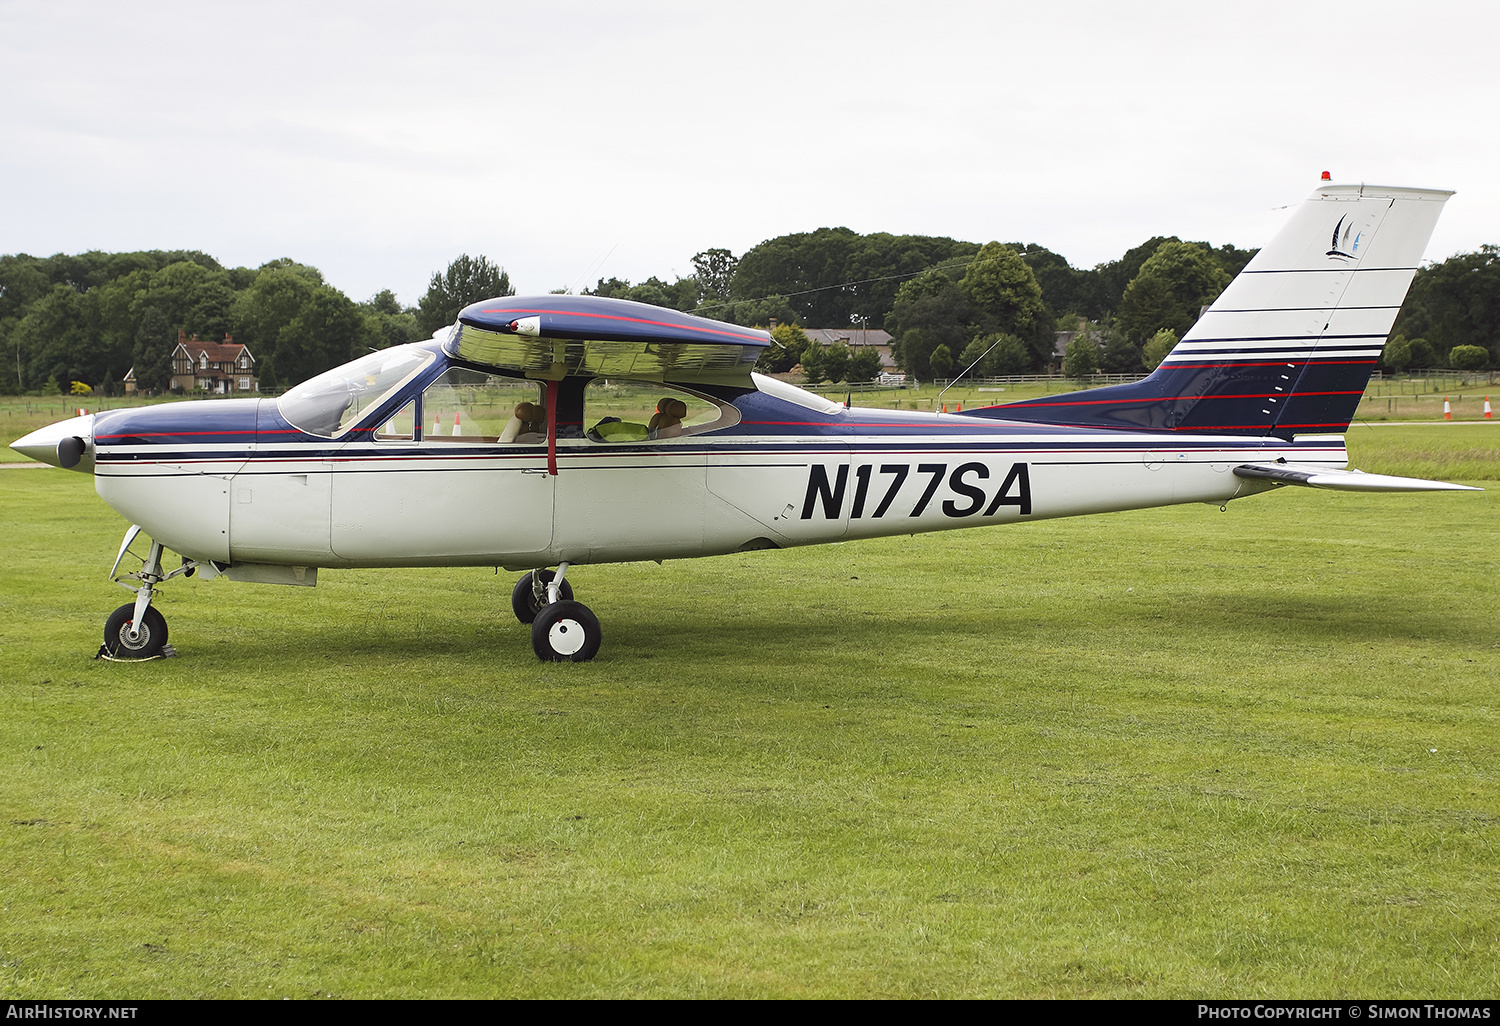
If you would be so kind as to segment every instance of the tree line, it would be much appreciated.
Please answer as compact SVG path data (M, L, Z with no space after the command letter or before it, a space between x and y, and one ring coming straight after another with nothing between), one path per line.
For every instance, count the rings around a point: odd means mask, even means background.
M695 274L669 283L654 277L635 287L621 279L600 280L592 292L652 303L746 325L780 325L772 333L777 342L762 358L762 370L785 371L801 363L810 380L857 380L870 369L834 347L811 346L802 328L883 328L893 335L893 354L900 368L919 379L943 378L964 371L986 376L1034 372L1052 365L1058 330L1074 332L1062 369L1070 375L1143 372L1154 368L1258 251L1158 236L1093 269L1074 268L1060 255L1036 243L977 243L932 236L861 235L843 227L780 236L753 247L742 256L717 248L694 256ZM1500 247L1487 245L1419 269L1381 362L1390 371L1437 368L1479 369L1500 364Z
M720 248L694 256L695 274L669 283L654 277L637 286L618 279L602 280L589 292L652 303L746 325L774 326L775 345L761 359L761 369L779 373L800 365L810 381L865 380L881 369L858 353L812 344L801 328L869 328L890 331L894 359L905 372L919 379L943 378L967 369L984 376L1034 372L1051 364L1058 328L1075 330L1080 354L1089 352L1094 366L1121 373L1146 369L1148 344L1164 330L1178 338L1255 252L1159 236L1093 269L1074 268L1060 255L1035 243L973 243L945 237L857 233L842 227L788 235L762 242L740 257Z
M692 256L692 275L633 283L618 278L602 279L584 293L628 299L740 324L776 328L761 368L775 372L800 366L811 381L863 380L879 372L870 354L812 344L802 328L882 328L893 335L893 355L902 369L919 379L944 378L970 368L975 376L1034 372L1052 363L1057 330L1074 331L1064 369L1071 374L1136 372L1154 368L1255 251L1158 236L1093 269L1073 268L1062 256L1034 243L964 242L944 237L857 233L843 227L779 236L736 256L728 249L707 249ZM130 367L143 390L166 389L179 330L215 342L228 334L251 349L263 387L286 387L367 351L428 337L472 301L515 293L506 270L486 258L463 255L436 273L416 306L403 307L389 289L357 303L326 282L319 269L285 258L254 268L227 268L202 251L111 253L0 256L0 344L15 366L0 375L0 392L67 390L74 380L114 393ZM1489 245L1419 269L1382 361L1388 369L1443 367L1481 368L1500 362L1500 247Z
M180 331L212 343L229 335L250 349L263 388L286 387L371 350L421 339L453 320L467 302L513 293L506 272L485 259L462 256L433 277L428 290L416 307L402 307L390 289L357 303L326 282L319 269L284 258L255 268L225 268L211 256L197 251L147 251L115 254L96 252L39 258L24 254L0 256L0 343L10 366L0 376L0 393L68 391L71 382L82 382L106 394L118 394L131 367L142 391L165 391L172 373L171 359Z

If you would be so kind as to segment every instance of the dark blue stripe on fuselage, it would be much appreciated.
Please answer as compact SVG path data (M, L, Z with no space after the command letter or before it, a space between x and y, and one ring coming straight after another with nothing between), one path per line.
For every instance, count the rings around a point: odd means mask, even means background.
M739 409L741 422L690 441L599 446L562 439L556 453L561 460L653 457L669 461L720 455L817 456L897 452L1104 452L1162 447L1210 451L1224 446L1174 435L1157 441L1113 439L1098 428L1167 432L1186 431L1268 435L1275 416L1260 412L1283 404L1266 400L1291 377L1284 363L1258 368L1211 366L1157 372L1142 382L953 415L857 408L823 414L761 392L732 389L705 389ZM285 422L273 400L208 400L115 411L99 415L95 429L98 470L171 463L175 465L244 462L246 473L273 473L276 464L319 462L338 464L438 460L455 467L475 460L533 462L545 456L546 446L439 441L374 442L373 431L445 370L448 361L440 358L418 378L368 412L361 425L339 440L310 435ZM1303 374L1305 387L1332 392L1353 388L1364 367L1348 372L1323 366ZM1343 396L1307 396L1287 422L1326 424ZM1277 446L1276 440L1246 441L1251 447Z

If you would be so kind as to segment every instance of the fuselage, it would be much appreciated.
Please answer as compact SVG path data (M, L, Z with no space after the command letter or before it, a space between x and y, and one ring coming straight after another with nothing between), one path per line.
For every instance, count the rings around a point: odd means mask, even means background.
M463 367L433 346L429 363L335 438L294 427L275 399L209 400L96 414L92 427L93 470L98 494L124 516L185 557L221 563L319 567L485 565L511 568L677 558L1054 518L1190 502L1220 503L1271 487L1230 473L1239 464L1283 460L1294 466L1342 468L1346 458L1340 436L1284 439L1071 428L963 416L845 407L763 378L759 389L695 386L691 395L721 411L711 429L663 439L598 440L579 430L548 443L425 433L421 427L443 415L423 408L424 389L452 367ZM384 429L399 414L418 425L399 438Z

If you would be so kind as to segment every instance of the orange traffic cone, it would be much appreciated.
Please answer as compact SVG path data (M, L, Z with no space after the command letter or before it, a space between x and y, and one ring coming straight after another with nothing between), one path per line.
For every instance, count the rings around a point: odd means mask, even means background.
M1445 420L1451 420L1452 418L1451 405L1448 398L1445 395L1443 411Z
M959 402L956 408L956 412L962 412L962 404L963 403Z
M441 423L439 413L435 410L434 417L433 428L431 434L434 438L441 435Z
M90 412L85 408L77 408L75 416L87 416Z
M454 425L452 433L452 436L457 437L462 436L463 433L460 421L460 413L456 409L455 414Z
M1493 419L1493 414L1490 400L1488 396L1486 396L1484 402L1483 411L1484 419Z

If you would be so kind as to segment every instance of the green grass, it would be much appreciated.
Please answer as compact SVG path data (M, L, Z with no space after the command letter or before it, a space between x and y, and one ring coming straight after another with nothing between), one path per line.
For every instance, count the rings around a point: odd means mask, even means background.
M1469 423L1439 422L1414 426L1355 423L1344 433L1351 466L1368 472L1454 481L1500 480L1500 421Z
M540 665L507 608L511 576L471 570L325 572L316 590L174 580L160 599L180 657L142 664L92 662L104 615L129 596L103 579L124 526L78 473L0 470L0 510L8 527L0 602L0 986L13 997L786 996L1491 996L1500 985L1499 590L1494 530L1499 492L1372 497L1286 489L1217 509L1201 506L688 562L578 568L570 578L604 624L604 647L594 664ZM1375 472L1435 459L1428 437L1487 427L1351 430L1356 465ZM1486 433L1452 447L1484 450Z

